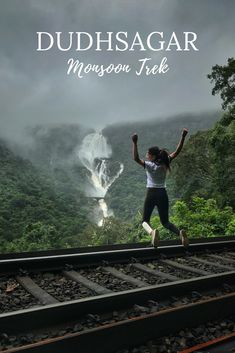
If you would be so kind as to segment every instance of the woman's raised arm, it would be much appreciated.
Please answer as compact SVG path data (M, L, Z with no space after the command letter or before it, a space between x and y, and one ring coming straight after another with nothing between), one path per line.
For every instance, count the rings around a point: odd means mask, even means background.
M132 149L132 154L134 161L138 163L139 164L144 167L144 162L143 160L139 158L137 142L138 142L138 136L136 133L132 135L133 146Z
M169 155L171 159L171 160L177 157L178 155L182 149L185 139L186 135L188 134L188 130L184 128L182 132L181 138L177 147L176 150Z

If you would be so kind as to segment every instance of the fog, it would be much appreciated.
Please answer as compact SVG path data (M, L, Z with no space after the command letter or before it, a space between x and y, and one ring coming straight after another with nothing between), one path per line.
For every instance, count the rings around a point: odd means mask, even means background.
M39 0L25 0L17 1L10 0L0 3L0 38L1 42L0 63L1 108L0 127L1 135L18 141L23 137L23 132L31 126L49 124L77 124L97 128L101 128L112 123L138 121L162 118L185 112L196 112L220 109L221 102L219 97L212 97L211 92L212 86L206 76L215 64L225 65L228 57L234 56L235 2L231 0L220 1L216 0L148 0L144 2L137 0L118 0L110 2L109 0ZM57 32L85 31L90 33L127 31L129 36L138 31L143 36L154 31L162 31L167 38L174 31L180 34L186 31L191 31L197 34L198 51L179 52L175 51L165 52L136 51L112 52L91 50L80 52L61 52L54 48L44 52L37 52L37 31ZM81 79L73 75L67 75L67 60L72 57L87 64L105 64L116 63L130 64L135 68L140 58L151 57L153 64L159 64L163 56L167 57L170 70L164 75L136 76L133 71L128 74L108 75L101 78L91 72Z

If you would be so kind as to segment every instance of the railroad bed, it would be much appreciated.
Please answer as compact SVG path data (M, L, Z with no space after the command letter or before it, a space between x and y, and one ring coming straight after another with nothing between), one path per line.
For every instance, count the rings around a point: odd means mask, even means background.
M235 316L221 321L214 321L195 327L182 329L175 335L170 335L146 342L142 345L117 351L116 353L169 353L167 352L176 353L233 353L235 350Z
M180 246L161 247L157 249L136 247L113 250L87 252L23 258L0 260L0 292L1 304L0 325L1 329L0 346L4 351L51 352L53 348L61 352L76 352L80 346L79 352L97 352L108 353L115 352L129 345L133 346L150 339L177 332L180 325L183 330L187 325L204 323L209 320L222 319L234 314L235 302L235 240L225 241L217 240L213 242L192 244L187 251ZM128 332L127 341L119 339ZM175 319L180 321L176 326Z

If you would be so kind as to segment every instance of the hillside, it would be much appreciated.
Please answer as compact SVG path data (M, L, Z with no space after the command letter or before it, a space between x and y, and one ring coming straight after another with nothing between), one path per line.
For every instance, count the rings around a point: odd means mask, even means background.
M219 118L219 111L214 113L194 114L185 114L162 120L157 119L149 121L110 125L103 129L102 133L107 139L112 148L112 158L113 168L115 168L115 162L118 161L124 164L124 170L120 177L113 183L106 197L108 204L114 211L115 215L121 219L127 220L135 216L138 210L142 210L142 205L145 192L145 174L143 170L132 161L131 150L131 136L133 132L138 132L140 141L139 146L140 156L144 157L148 147L156 144L170 150L174 150L179 140L182 128L187 127L191 135L200 130L206 130L212 127ZM33 164L46 172L53 179L55 184L64 192L75 190L84 193L87 175L88 172L80 162L78 156L78 151L84 137L92 131L79 125L68 125L64 124L55 126L39 126L31 131L31 138L33 142L30 147L23 153ZM168 181L168 187L172 202L177 195L172 192L174 176L174 169ZM21 150L18 146L17 151Z
M84 184L86 179L87 171L78 160L77 152L83 139L91 130L76 126L63 125L54 127L37 127L31 133L32 143L27 149L22 145L9 148L4 141L0 141L0 196L1 200L0 211L0 233L2 248L20 238L25 239L29 236L34 237L39 234L48 234L49 243L45 247L79 246L80 240L86 236L86 229L93 220L91 212L96 202L91 198L84 197ZM149 146L156 144L173 150L178 142L182 128L187 127L191 134L212 127L220 114L214 114L187 116L179 116L169 120L107 126L103 132L112 148L112 162L119 161L124 164L124 171L111 187L107 195L107 202L114 211L116 217L123 221L136 216L137 212L141 211L145 192L145 172L131 159L131 142L130 137L133 132L138 132L140 139L139 149L142 157ZM175 182L174 167L169 179L168 186L172 202L179 196L175 191ZM195 139L187 145L198 148L203 145ZM178 179L177 190L181 191L182 187ZM192 181L191 173L188 180ZM181 196L188 196L182 192ZM188 189L193 185L189 183Z
M115 167L115 160L124 164L124 171L109 189L106 200L118 219L109 221L116 230L111 236L107 222L107 233L108 239L102 240L104 236L103 230L96 227L93 223L92 210L98 202L92 198L85 197L84 188L87 171L81 164L77 154L83 139L91 130L75 126L64 125L53 127L39 127L33 131L33 144L26 150L23 145L9 148L6 142L0 140L0 197L1 201L0 212L0 228L1 252L68 247L73 247L95 243L111 241L110 237L115 241L135 239L139 231L136 215L142 210L145 191L145 172L131 158L131 136L133 132L138 132L140 140L139 147L140 155L143 159L148 147L156 144L174 151L179 139L182 128L187 127L190 132L182 152L172 165L172 171L168 179L168 190L172 205L178 199L185 200L190 205L191 196L210 197L215 199L221 207L234 204L234 189L232 180L234 173L233 161L234 155L234 120L232 115L226 116L219 120L219 113L203 115L179 116L167 121L154 121L142 123L115 125L106 127L103 132L112 148L111 166ZM134 220L134 227L131 232L129 225L122 222ZM222 177L221 173L226 177L226 186ZM223 158L224 164L220 163Z
M216 124L214 128L207 131L197 133L190 138L185 148L177 159L175 165L175 171L174 178L177 191L183 199L189 202L193 194L207 198L210 197L216 199L220 207L230 206L235 208L235 191L234 187L235 169L235 110L234 108L223 114L222 118Z
M189 131L189 135L195 134L196 132L206 130L212 128L218 119L220 114L218 113L188 115L184 115L161 121L140 122L132 124L113 125L108 127L103 130L103 134L107 136L108 140L112 147L113 151L112 159L124 162L124 169L123 173L115 183L111 187L107 195L107 199L111 208L115 210L115 215L123 219L127 220L136 215L137 211L142 211L142 206L145 193L145 174L142 168L133 162L131 154L131 136L135 131L139 136L139 153L141 158L144 158L148 148L153 145L157 145L170 151L175 149L180 138L181 131L185 126ZM172 172L168 180L168 189L172 203L178 196L174 189L174 168L172 168Z
M33 166L31 162L15 155L8 149L3 141L0 141L0 162L1 166L0 171L0 230L1 248L3 252L7 246L7 242L11 242L21 237L34 229L43 228L43 232L49 231L53 230L56 235L52 240L51 247L59 247L64 243L72 241L73 245L73 239L69 239L71 235L76 236L89 223L87 216L86 200L82 194L76 190L72 190L67 186L66 192L62 191L55 187L54 181L50 179L50 176Z

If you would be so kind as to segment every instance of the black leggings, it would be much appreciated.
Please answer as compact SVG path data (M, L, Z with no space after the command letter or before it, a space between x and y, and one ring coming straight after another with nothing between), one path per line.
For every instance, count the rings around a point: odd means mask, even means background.
M147 222L149 225L151 215L155 206L157 206L158 211L161 223L166 228L178 235L181 234L179 230L174 224L169 222L169 217L168 213L169 209L169 202L167 193L165 188L149 188L148 187L144 205L143 218L143 222Z

